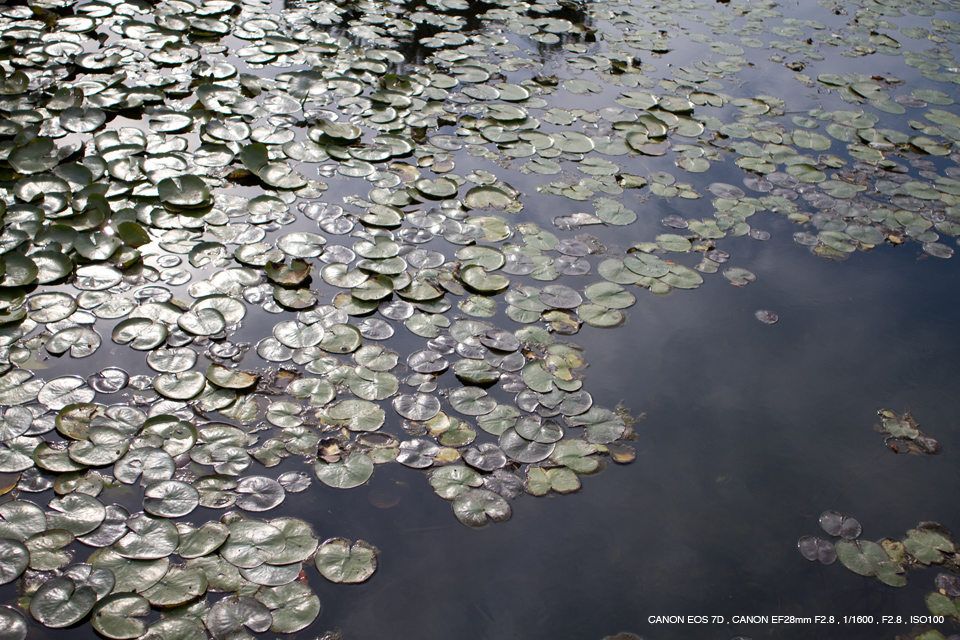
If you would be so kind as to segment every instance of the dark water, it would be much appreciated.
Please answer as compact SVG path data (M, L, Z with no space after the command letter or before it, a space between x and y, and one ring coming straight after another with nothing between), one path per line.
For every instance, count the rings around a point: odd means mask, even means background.
M959 527L956 451L960 451L960 357L957 259L939 261L914 242L857 252L843 262L824 261L792 240L796 231L817 231L770 212L759 212L748 223L771 234L769 241L727 236L718 245L732 256L729 265L751 269L757 282L737 288L715 273L699 289L658 296L639 289L624 326L606 331L587 326L567 339L585 349L585 385L599 407L621 406L635 418L637 460L626 467L607 461L601 472L581 478L583 489L573 495L515 499L510 521L476 530L461 525L431 489L424 474L395 464L380 465L369 484L344 492L315 483L264 517L293 516L309 521L319 538L365 539L380 548L378 572L362 586L335 585L308 568L308 581L323 603L323 614L309 628L286 637L311 640L337 628L347 640L411 639L520 640L597 638L628 631L650 640L682 638L791 638L860 639L915 637L929 628L909 620L928 613L924 602L941 568L910 568L907 587L893 588L834 565L807 562L797 551L798 537L823 536L818 517L831 508L861 520L865 540L899 539L924 520ZM551 218L593 209L591 203L538 194L537 187L560 177L522 174L517 161L487 162L456 152L457 173L486 168L521 191L525 210L508 218L511 224L532 221L562 237L589 231L613 254L672 230L659 223L668 214L707 219L714 214L709 195L693 202L628 193L619 199L640 215L635 224L559 232ZM856 109L823 85L803 86L781 64L769 64L770 48L746 51L750 64L724 83L732 97L770 94L788 102L781 120L816 109ZM811 72L889 74L907 80L905 89L937 88L956 96L955 86L923 79L897 57L846 57L823 49L826 60L807 59ZM880 408L911 412L943 448L939 456L896 455L873 428ZM88 375L105 366L124 366L133 374L150 374L141 355L109 341L113 321L97 323L105 343L88 360L44 359L39 376ZM715 162L706 174L686 174L667 158L633 155L613 157L625 174L669 171L701 192L713 181L741 185L745 174L731 162ZM868 37L873 27L855 26L851 15L867 20L881 7L797 4L776 7L790 17L823 19L831 30ZM518 35L508 36L543 66L510 75L515 83L541 73L598 80L593 72L574 73L566 66L574 55L559 46L535 47ZM701 59L702 52L679 37L668 55L639 54L658 81ZM612 105L623 88L605 84L599 95L547 95L551 107L592 110ZM248 305L249 315L232 339L256 343L282 318ZM334 177L322 200L335 203L350 195L366 196L369 183ZM31 622L29 638L94 637L88 624L58 632ZM585 7L564 6L550 14L610 31L612 22L588 19ZM397 325L398 334L385 343L405 357L424 343ZM898 117L874 109L880 127L908 130L907 120L922 117L923 109ZM293 230L316 230L316 222L302 218L267 236L266 243ZM696 110L730 123L737 109L729 104ZM433 51L412 42L400 48L409 61L422 61ZM956 42L942 38L936 53L955 67ZM295 455L266 474L308 469ZM956 168L956 155L929 159L939 173ZM595 261L589 278L560 278L577 289L599 280ZM710 29L680 14L681 30L709 34ZM779 314L779 323L765 326L753 314L763 308ZM521 327L505 316L502 303L493 322L512 331ZM384 430L404 438L397 416L390 412ZM231 52L247 43L228 35L226 58L241 66ZM423 247L452 253L456 248L439 237ZM222 513L201 508L187 520L217 519ZM925 17L898 18L900 27L930 25ZM127 499L133 512L141 497L128 491L107 501ZM608 52L611 43L589 43L584 53ZM692 267L699 254L665 256ZM260 189L233 187L223 190L253 198ZM452 370L439 379L441 388L458 386ZM494 6L481 4L456 14L471 17ZM939 16L956 21L958 12L938 3ZM955 621L935 625L945 636L959 630ZM719 3L718 16L750 6ZM15 604L15 584L2 591L5 604ZM765 621L733 623L736 616L767 616ZM46 504L54 492L22 497ZM242 367L266 366L251 353ZM921 51L934 43L901 39ZM143 126L140 121L123 117L115 125ZM355 238L328 236L331 242L351 244ZM438 32L421 26L414 40ZM681 616L684 623L658 623L667 616ZM189 285L170 288L184 299ZM608 133L602 121L588 133ZM249 69L267 78L279 71ZM333 289L318 282L328 302ZM800 199L802 213L816 212ZM510 395L492 388L499 400Z
M697 295L645 299L632 310L627 331L586 331L576 336L604 381L593 392L599 403L624 405L647 416L636 426L638 457L633 466L612 468L584 480L581 493L552 499L520 498L509 524L470 532L451 520L445 506L432 500L424 483L383 468L363 494L386 492L399 498L397 506L379 511L358 497L327 491L321 495L318 532L328 518L343 535L381 539L382 559L377 579L360 588L317 587L326 605L325 621L353 637L438 637L507 638L598 637L628 630L649 638L715 637L794 638L890 638L914 629L913 625L880 625L880 616L925 615L923 596L932 589L936 568L910 572L908 587L897 590L834 565L825 567L805 561L795 549L801 535L822 535L816 520L830 508L860 519L867 539L901 536L920 521L937 520L950 527L960 515L950 496L957 472L951 458L958 445L958 404L950 382L958 376L958 346L947 337L956 325L957 307L949 298L958 278L951 264L919 257L909 250L883 250L839 264L815 260L774 231L774 239L764 244L743 240L754 264L779 263L776 279L758 270L758 282L741 290L718 280ZM895 455L872 429L879 407L908 408L944 447L939 457ZM875 616L876 625L650 625L649 616L736 616ZM763 326L752 317L756 308L776 309L782 319L776 326Z

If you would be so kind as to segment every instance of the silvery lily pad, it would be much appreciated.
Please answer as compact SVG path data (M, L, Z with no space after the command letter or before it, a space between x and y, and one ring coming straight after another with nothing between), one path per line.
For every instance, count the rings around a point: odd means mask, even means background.
M309 476L303 472L287 472L278 476L277 480L286 491L290 493L298 493L307 489L311 483Z
M476 387L461 387L454 390L448 395L448 399L452 407L457 411L465 415L474 416L479 416L489 413L495 409L497 402L484 391Z
M440 447L430 440L416 438L411 440L401 442L397 462L409 467L418 468L428 468L434 464L434 458L440 453Z
M176 400L187 400L198 396L203 390L205 383L205 378L202 373L194 371L186 371L178 373L164 373L157 376L153 379L152 385L156 391L165 397Z
M175 525L169 520L140 513L127 520L127 526L130 531L116 542L112 547L115 552L123 557L138 560L151 560L165 558L176 549L179 541L179 534Z
M798 547L801 553L807 560L814 561L819 561L824 564L831 564L836 560L837 556L833 543L809 536L803 536L798 542Z
M28 566L30 557L28 549L22 543L15 540L3 539L0 542L0 584L6 584L18 578Z
M507 457L503 450L498 446L492 443L481 443L475 447L471 447L464 450L463 455L465 462L472 467L480 470L489 472L504 467L508 462Z
M199 569L183 568L172 564L166 574L154 585L141 593L153 606L166 607L183 605L200 596L206 592L208 584L204 572Z
M186 483L174 480L167 480L148 485L145 490L143 504L144 510L152 515L170 518L182 517L193 511L199 504L199 494L196 488Z
M104 394L116 393L126 387L129 380L129 375L125 370L114 367L108 367L87 377L87 384L97 392Z
M275 480L262 476L248 476L239 481L236 490L239 495L236 504L240 509L257 512L270 510L282 503L285 497L284 488Z
M843 515L835 511L826 511L820 517L820 523L822 528L829 534L835 536L839 536L846 540L851 540L857 538L862 531L862 527L859 522L854 518Z
M238 638L248 637L244 630L248 629L253 632L258 633L266 632L272 624L272 617L268 608L253 598L242 596L232 596L223 599L214 604L204 618L205 625L215 640L227 640Z
M470 489L461 493L454 499L453 506L454 513L463 524L473 527L480 527L485 525L489 519L494 522L503 522L509 519L511 515L510 505L499 495L485 489Z
M545 460L554 452L555 443L541 443L521 437L513 427L503 432L499 441L500 448L512 459L521 463L533 463Z
M37 620L46 626L54 628L66 627L77 622L89 613L97 601L97 594L90 586L77 587L72 579L67 577L57 577L46 581L34 594L30 603L30 613Z
M26 621L23 615L17 610L11 607L5 605L0 607L0 634L6 640L23 640L27 637L28 629Z
M296 632L308 626L319 616L321 609L321 604L319 599L309 587L298 582L272 587L263 587L256 593L255 598L270 609L272 621L270 632L288 634Z
M393 401L393 407L400 415L410 420L425 421L431 419L439 413L441 404L438 399L432 395L420 393L414 395L404 394L396 397Z
M229 534L229 530L225 525L215 522L207 522L198 529L187 523L178 523L177 527L179 534L179 544L177 550L177 554L186 559L204 556L214 551L224 543Z
M146 632L146 626L143 621L136 619L146 616L150 611L150 603L145 597L132 593L116 593L100 600L93 609L91 622L95 630L106 637L115 640L126 640L139 637Z
M317 476L325 485L337 488L347 489L362 485L372 476L374 469L374 463L367 455L360 453L352 453L335 462L327 462L321 459L315 463L314 470Z

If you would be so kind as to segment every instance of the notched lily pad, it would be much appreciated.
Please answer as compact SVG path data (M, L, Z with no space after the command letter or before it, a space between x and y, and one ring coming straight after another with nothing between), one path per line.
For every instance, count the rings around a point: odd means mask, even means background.
M343 538L335 538L326 541L318 548L315 559L316 567L324 577L334 583L354 584L363 582L370 578L377 569L377 558L380 552L377 548L362 540L352 543L348 540Z
M512 513L509 503L499 495L486 489L468 489L455 497L452 505L455 514L460 522L471 527L481 527L487 524L488 519L494 522L503 522L509 519Z
M61 628L69 626L83 619L91 610L96 603L98 598L96 591L87 585L77 587L73 579L66 577L56 577L46 581L40 587L33 595L30 602L30 613L38 621L51 628Z

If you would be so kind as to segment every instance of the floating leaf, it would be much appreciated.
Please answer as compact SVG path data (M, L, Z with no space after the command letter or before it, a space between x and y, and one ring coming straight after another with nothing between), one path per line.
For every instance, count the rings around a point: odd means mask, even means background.
M325 485L337 488L347 489L362 485L372 476L374 469L374 463L367 455L360 453L353 453L346 456L341 460L334 462L328 462L319 459L314 466L314 470L317 476Z
M193 486L186 483L174 480L168 480L155 483L147 486L144 492L143 506L145 511L153 515L169 518L183 517L193 511L199 504L199 493Z
M219 601L212 606L204 619L205 624L215 639L227 639L248 637L243 629L248 629L255 633L266 632L272 624L272 617L268 608L251 597L241 596L230 596Z
M476 488L482 485L482 480L480 474L470 468L460 465L453 465L435 469L430 476L430 483L436 493L444 499L451 500L461 493L472 487Z
M226 561L240 568L253 568L279 557L283 552L285 545L285 536L281 530L267 523L254 520L241 520L230 525L230 534L228 540L220 549L220 553Z
M143 617L150 613L150 604L148 600L139 595L132 593L116 593L99 601L93 609L92 624L95 630L108 638L116 640L125 640L139 637L145 633L146 625L138 619Z
M509 519L511 515L510 505L500 496L486 489L468 489L457 496L453 502L453 509L456 516L463 524L473 527L480 527L485 525L489 519L494 522L503 522Z
M526 483L526 490L533 495L542 496L552 490L558 493L571 493L580 489L580 482L576 474L568 468L563 467L544 470L538 467L531 467L528 471Z
M200 569L184 568L172 565L161 579L148 589L144 590L142 594L153 606L168 607L183 605L200 596L206 592L208 584L205 574Z
M117 324L112 333L112 339L119 344L128 344L133 348L139 350L151 350L164 342L168 334L167 328L161 323L145 318L131 318Z
M307 627L320 615L321 604L319 599L307 586L295 581L289 584L272 587L263 587L256 594L256 599L270 609L272 620L270 631L277 633L293 633Z
M238 496L236 506L247 511L259 512L271 510L282 503L286 495L282 486L275 480L262 476L249 476L240 480L236 488Z
M838 558L833 543L809 536L803 536L798 542L798 547L801 553L807 560L814 561L819 561L824 564L831 564Z
M465 415L478 416L490 413L497 406L497 402L484 391L476 387L462 387L452 391L448 396L448 400L455 410Z
M891 561L889 556L879 544L866 541L853 541L841 540L836 545L836 554L841 563L850 570L864 576L875 576L885 583L894 586L903 586L907 582L902 575L903 569Z
M332 582L339 583L353 584L363 582L370 578L377 569L377 558L379 550L361 539L354 543L342 538L336 538L325 541L317 550L315 562L317 568L324 577Z
M943 535L940 531L928 529L913 529L908 531L908 536L903 542L904 546L909 553L920 562L927 565L944 561L941 553L952 553L955 549L953 542Z
M74 376L63 376L49 381L41 387L36 399L51 409L58 410L72 404L86 403L92 401L95 396L94 390L89 387L84 379Z
M15 540L5 539L0 539L0 584L6 584L18 578L28 566L30 558L30 552L22 543Z
M5 605L0 607L0 633L5 640L23 640L27 637L28 629L26 621L23 615L14 608Z
M30 603L30 612L36 620L49 627L56 628L63 628L79 621L90 612L97 600L97 594L90 586L84 586L77 587L72 579L67 577L57 577L44 582L33 596Z

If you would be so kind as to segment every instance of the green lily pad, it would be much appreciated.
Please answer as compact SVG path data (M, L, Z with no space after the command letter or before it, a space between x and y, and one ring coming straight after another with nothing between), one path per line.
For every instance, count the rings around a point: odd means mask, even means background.
M485 489L468 489L455 497L452 505L455 514L460 522L471 527L480 527L486 525L488 520L495 522L503 522L509 519L512 513L509 503L497 494Z
M167 480L148 485L145 490L143 504L144 510L152 515L168 518L175 518L185 516L194 510L199 504L199 492L193 486L186 483L174 480Z
M77 587L72 579L67 577L55 577L43 583L33 595L30 602L30 613L38 621L51 628L61 628L69 626L84 618L92 609L97 601L97 595L93 588L86 586Z
M268 608L253 598L244 596L230 596L219 601L210 608L204 619L205 625L215 638L238 639L251 637L245 632L246 628L255 633L262 633L267 631L272 624L272 617Z
M880 545L867 541L853 541L841 540L836 543L837 557L844 566L857 574L865 576L876 576L881 566L890 563L890 558Z
M566 439L558 443L550 457L551 462L567 467L579 474L593 473L599 466L599 461L591 455L599 451L596 445L580 440Z
M908 531L908 536L903 542L904 546L909 553L920 562L926 565L933 563L939 563L943 561L943 553L951 553L955 550L954 543L937 530L913 529Z
M111 549L105 548L97 551L90 557L89 562L93 567L109 569L114 575L116 580L115 592L141 591L147 589L161 579L168 569L170 563L165 553L163 557L151 560L139 560L122 556Z
M461 387L452 391L448 396L448 400L453 408L461 414L473 416L479 416L492 412L497 405L496 400L488 395L484 390L476 387Z
M568 468L563 467L544 470L538 467L531 467L528 471L525 486L526 490L534 496L543 496L552 490L558 493L571 493L580 489L581 484L576 474Z
M367 482L373 474L374 464L370 457L361 453L354 453L344 456L341 460L334 462L327 462L321 459L315 463L314 470L317 476L325 485L336 488L347 489L359 486Z
M622 312L616 309L609 309L600 305L588 304L583 304L578 309L578 315L586 324L600 328L610 328L617 327L623 324L626 318Z
M284 534L280 529L262 521L252 520L242 520L229 525L230 536L220 549L220 553L224 559L239 568L253 568L279 557L283 553L286 542Z
M352 431L373 431L379 429L385 421L385 413L379 406L370 400L358 399L346 399L330 407L326 412L326 417L331 421L345 426ZM395 389L391 382L391 387Z
M183 605L206 593L208 584L205 574L201 570L193 568L184 568L172 565L161 579L148 589L144 590L142 594L152 606L163 607L169 607Z
M518 204L512 194L505 190L499 187L491 185L472 187L465 195L463 199L465 204L472 209L485 210L485 209L506 210L512 209Z
M113 545L113 550L124 557L136 560L151 560L164 558L177 549L179 541L179 534L173 522L161 517L156 517L144 514L137 514L128 519L127 526L131 530Z
M229 534L229 530L225 525L215 522L207 522L197 529L188 523L178 523L179 543L176 554L186 559L200 557L211 553L220 547L226 540Z
M46 517L42 509L32 502L21 500L16 500L0 505L0 538L23 542L31 536L47 530L47 522Z
M127 640L140 637L146 632L146 625L138 619L143 617L150 613L150 603L145 597L132 593L116 593L98 601L93 610L91 622L95 630L106 637L115 640Z
M436 493L444 499L451 500L461 493L471 488L481 487L483 479L479 473L463 465L452 465L436 469L430 473L430 483Z
M29 564L30 558L30 552L22 543L16 540L4 539L0 539L0 584L6 584L16 579L22 574Z
M263 587L256 593L255 598L261 603L270 609L272 622L269 630L275 633L281 633L288 634L297 632L307 627L319 616L321 609L321 604L319 599L307 585L296 582L284 585L269 587Z
M597 217L605 223L619 226L623 226L631 224L637 220L637 214L620 203L607 198L599 198L594 202Z
M317 551L315 561L317 568L324 577L334 583L354 584L363 582L370 578L377 569L377 558L380 552L377 548L361 540L351 544L349 540L342 538L334 538L324 542Z
M460 277L464 284L472 291L483 294L491 294L500 292L506 289L510 284L510 279L499 274L489 273L481 266L477 264L472 264L463 268L460 273Z
M207 368L206 377L209 381L221 387L233 389L246 389L254 385L259 380L259 373L230 369L219 364L213 363Z
M950 616L956 618L960 617L960 609L957 605L957 601L939 592L931 592L925 598L925 602L928 609L932 614L939 616ZM935 640L932 636L930 640Z
M145 318L131 318L117 323L111 335L114 342L121 344L129 344L132 348L145 351L153 349L164 342L168 334L167 328L161 323Z

